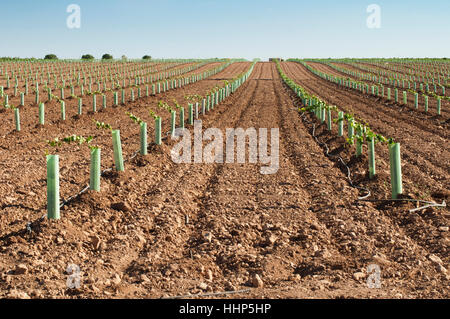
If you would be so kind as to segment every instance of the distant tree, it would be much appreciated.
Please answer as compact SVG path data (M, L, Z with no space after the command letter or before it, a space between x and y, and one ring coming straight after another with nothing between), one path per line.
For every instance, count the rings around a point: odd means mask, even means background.
M54 54L48 54L43 58L46 60L56 60L58 59L56 55Z
M152 58L152 57L148 55L144 55L142 59L147 60L151 60Z
M125 62L127 61L127 57L124 55L122 55L121 60Z
M113 56L109 54L105 54L102 56L102 60L112 60L113 58Z
M84 60L94 60L94 56L93 56L89 54L85 54L84 56L83 54L81 59Z
M11 57L0 57L0 61L33 61L37 59L35 58L27 58Z

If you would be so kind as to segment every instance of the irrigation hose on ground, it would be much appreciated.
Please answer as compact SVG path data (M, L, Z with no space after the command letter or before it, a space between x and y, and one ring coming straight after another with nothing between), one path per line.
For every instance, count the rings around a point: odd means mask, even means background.
M306 111L300 115L300 116L303 121L313 125L311 135L320 146L324 146L326 150L325 155L330 158L335 158L347 169L347 179L352 188L365 191L366 195L358 197L357 201L368 202L414 202L427 204L423 206L409 210L410 213L432 207L446 207L445 199L442 204L422 200L410 199L367 199L372 195L370 190L364 187L356 186L351 178L351 172L349 167L341 157L337 155L330 155L328 145L324 142L320 142L315 134L316 124L310 121L306 117ZM64 207L73 200L77 198L88 190L90 185L86 185L80 192L69 197L60 204L60 208ZM46 214L39 218L33 222L26 222L25 232L31 234L33 230L33 225L38 224L46 218ZM124 160L124 162L128 162L136 157L141 152L138 150L133 153L129 158ZM168 131L164 135L161 140L166 140L172 132ZM101 176L108 172L112 171L113 167L101 171ZM147 145L147 147L153 144L153 143Z
M347 171L347 178L350 185L354 188L365 191L367 194L358 198L357 201L366 202L410 202L423 203L427 205L416 208L408 210L410 213L422 210L427 208L434 207L446 207L445 199L441 204L422 200L410 199L367 199L371 196L371 192L368 188L356 186L353 182L351 178L351 174L349 166L345 162L339 155L334 156L329 154L329 148L327 144L319 141L315 134L316 124L310 121L306 118L306 111L300 115L300 116L304 122L312 124L312 130L311 134L318 144L326 148L325 155L330 158L334 157L343 164ZM296 108L297 112L299 110Z
M84 193L89 190L90 187L89 184L82 189L82 190L75 194L69 197L60 204L60 208L62 208L72 201L77 198ZM44 214L43 216L32 222L28 222L26 223L25 232L31 235L33 231L34 225L37 225L42 222L46 218L47 214ZM140 152L140 150L136 150L129 158L123 160L124 163L128 162L136 157ZM103 176L105 173L113 171L114 167L111 167L101 171L100 176ZM161 139L161 140L165 140L169 138L169 135L171 135L171 131L167 131ZM155 143L149 143L151 144L147 144L147 147L154 144ZM200 114L204 115L207 113L200 112ZM8 237L12 235L13 234L8 235L4 237ZM234 93L230 92L230 95Z

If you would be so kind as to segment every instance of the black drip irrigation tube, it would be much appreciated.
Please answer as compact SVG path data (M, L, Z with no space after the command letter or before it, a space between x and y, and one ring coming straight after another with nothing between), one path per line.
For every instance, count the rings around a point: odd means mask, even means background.
M302 115L301 113L301 118L306 122L310 124L312 124L312 130L311 134L312 136L320 146L324 146L326 148L325 155L330 158L334 157L338 159L346 169L347 171L347 179L349 183L352 187L366 192L366 195L362 196L363 197L358 197L358 200L364 200L371 196L371 192L369 189L362 187L356 186L351 178L351 172L349 167L341 157L337 155L330 155L329 152L329 148L327 144L323 142L320 142L315 134L315 132L316 124L310 121L306 118L305 113L303 113Z
M89 184L83 188L77 193L73 195L72 195L66 199L60 204L60 208L62 208L84 193L88 191L90 187ZM47 214L44 214L43 216L39 218L32 222L27 222L26 225L25 232L29 234L33 233L33 228L37 225L41 223L46 218ZM135 151L129 158L125 159L124 158L124 163L128 162L135 158L140 152L140 149L139 151ZM114 167L115 166L108 168L101 171L100 176L104 176L104 174L113 171ZM169 131L164 134L166 135L161 138L163 140L167 140L167 139L171 133L170 131ZM151 143L147 145L147 149L150 145L156 145L155 143Z
M38 218L32 222L27 222L24 230L15 232L5 236L1 237L0 236L0 240L3 240L14 235L19 235L24 233L32 235L34 229L38 228L41 222L46 218L47 214L42 215L44 216ZM84 193L88 191L90 187L88 184L77 193L73 195L62 201L59 208L62 208ZM128 159L124 159L124 163L128 162L136 157L140 152L140 150L134 152ZM103 177L105 173L113 171L114 167L115 166L102 170L100 174ZM168 131L161 139L166 140L172 132ZM148 147L151 145L156 145L155 143L151 143L146 146Z
M19 235L25 233L31 236L34 228L39 228L40 223L46 218L47 214L46 214L32 222L27 222L24 230L18 231L7 235L0 238L0 240L3 240L14 235ZM62 208L81 195L89 190L90 185L86 185L83 189L76 194L69 197L60 204L60 208ZM128 162L136 157L140 152L139 150L133 153L128 159L124 159L124 163ZM105 173L113 171L114 167L111 167L101 171L100 176L103 176ZM161 139L163 140L167 140L171 134L171 131L167 131ZM147 144L147 149L151 145L156 145L155 143ZM204 115L207 113L199 112L199 114ZM234 92L230 90L230 97ZM242 83L241 84L246 83L246 80ZM249 75L247 79L251 76Z
M351 187L361 190L366 192L366 195L360 197L355 201L366 202L391 203L396 202L409 202L422 203L426 205L420 207L408 210L410 213L422 210L427 208L434 207L447 207L445 200L440 204L435 202L431 202L422 200L412 199L367 199L372 195L370 190L368 188L357 186L354 184L351 178L351 172L349 167L341 157L337 155L329 155L329 148L327 144L319 141L315 133L316 124L310 121L306 117L306 112L299 114L303 121L308 123L312 125L312 132L310 132L311 135L320 146L324 146L326 148L325 155L330 158L334 157L338 159L347 170L347 179ZM296 108L297 112L299 110Z

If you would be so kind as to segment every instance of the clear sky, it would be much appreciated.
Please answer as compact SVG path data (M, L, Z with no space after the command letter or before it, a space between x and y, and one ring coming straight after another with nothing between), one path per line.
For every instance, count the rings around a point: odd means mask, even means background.
M103 53L110 53L117 58L124 54L130 58L141 58L145 53L157 58L183 58L236 57L248 58L294 57L450 57L450 0L288 0L260 0L256 1L236 0L120 0L22 0L10 1L3 0L0 4L0 27L2 31L0 42L0 56L41 57L48 53L54 53L61 58L78 58L87 52L99 58ZM68 29L66 22L69 15L66 11L69 4L78 4L81 9L81 29ZM369 29L365 23L369 15L366 10L371 3L381 7L381 29Z

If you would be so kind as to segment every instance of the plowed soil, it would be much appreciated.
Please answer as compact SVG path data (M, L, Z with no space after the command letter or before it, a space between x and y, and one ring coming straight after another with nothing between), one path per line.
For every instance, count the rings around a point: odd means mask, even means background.
M322 126L312 126L310 117L301 117L297 111L299 100L283 85L274 63L257 63L249 80L230 97L200 119L205 128L280 128L279 171L271 175L260 175L261 164L175 164L169 156L174 142L167 138L161 147L152 146L145 158L139 156L127 162L125 173L110 173L102 178L102 192L86 192L66 206L59 221L43 220L28 233L23 231L27 223L45 214L45 158L41 140L74 133L86 135L95 134L97 143L102 146L102 164L104 168L112 166L110 134L96 132L91 122L93 117L121 129L124 152L126 156L139 148L138 129L123 113L127 110L148 120L148 107L160 113L155 106L158 100L182 99L187 94L198 94L248 69L250 63L235 63L214 77L156 97L152 97L62 123L56 121L45 127L5 135L1 155L2 167L0 225L0 297L63 298L156 298L244 290L227 297L247 298L448 298L448 210L429 209L408 215L409 204L380 207L375 204L356 201L361 192L347 184L347 172L324 152L324 148L312 137L313 133L351 162L351 150L341 147L345 142L324 133ZM402 144L406 190L413 192L428 192L427 198L447 197L449 151L446 146L447 133L396 112L391 113L382 106L351 92L339 91L333 86L309 73L304 67L294 63L282 63L286 73L309 90L366 118L375 131L396 137ZM61 157L61 196L66 198L80 190L88 176L88 149L62 147L56 151ZM67 289L67 265L74 263L81 269L81 288ZM367 266L377 264L381 269L381 288L369 288L367 284ZM353 177L364 184L364 158L351 165ZM380 172L381 177L372 185L378 197L389 196L382 180L388 173ZM380 170L389 172L387 153L380 148L376 151L380 159ZM168 117L164 113L163 127L168 127ZM262 282L255 281L256 273Z
M399 102L395 104L394 95L395 86L387 84L382 84L385 88L384 98L380 97L372 97L379 101L383 101L385 105L387 105L393 108L397 108L401 112L409 113L412 116L420 118L428 124L440 126L444 125L447 130L450 122L450 101L446 100L441 100L441 115L437 116L437 103L435 98L429 96L429 109L426 113L424 109L425 105L425 99L423 95L419 93L418 98L418 109L416 110L414 106L414 95L410 92L408 92L408 88L406 84L404 89L401 87L397 87L399 94ZM369 86L374 85L380 85L377 81L377 83L371 81L358 79L347 74L336 70L320 63L312 63L315 67L320 69L323 72L337 76L349 78L367 83ZM335 65L349 70L355 72L367 72L347 64L337 63L332 63ZM403 91L407 91L407 105L403 105ZM387 88L391 88L391 101L387 100ZM439 88L438 93L442 96L442 92ZM372 95L366 92L365 95L372 96ZM419 83L417 86L417 90L419 90ZM448 96L448 89L445 94Z

